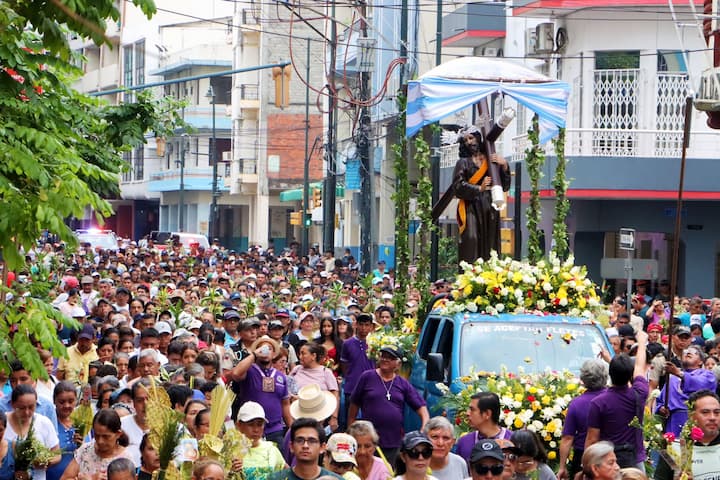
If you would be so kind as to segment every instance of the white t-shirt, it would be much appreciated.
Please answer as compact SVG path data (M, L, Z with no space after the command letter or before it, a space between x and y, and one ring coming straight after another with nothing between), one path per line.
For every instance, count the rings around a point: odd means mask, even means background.
M432 475L439 480L444 480L463 479L469 476L468 467L466 461L461 457L453 453L449 453L448 458L448 464L442 469L432 471Z
M49 419L37 413L33 415L34 427L34 435L42 444L51 449L59 446L59 439L54 427ZM19 436L13 429L10 422L7 422L7 426L4 435L4 440L15 442ZM41 469L33 468L33 480L46 480L46 469Z
M145 433L138 425L135 420L135 415L129 415L121 418L121 427L128 437L129 441L129 445L126 447L127 451L131 453L133 462L137 465L141 465L140 444Z

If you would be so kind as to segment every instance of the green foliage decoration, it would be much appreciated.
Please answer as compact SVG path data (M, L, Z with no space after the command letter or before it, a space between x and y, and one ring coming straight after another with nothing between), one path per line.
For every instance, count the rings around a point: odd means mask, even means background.
M410 196L411 190L408 173L407 152L408 143L405 136L406 116L406 97L401 92L397 99L398 109L400 113L396 125L396 133L399 141L392 146L394 160L393 164L396 182L395 191L392 195L392 199L395 204L395 255L396 263L395 267L396 277L396 282L401 288L395 291L395 306L405 305L407 297L407 289L409 282L409 275L408 271L410 263L409 238L410 208Z
M430 251L431 232L439 230L432 219L432 191L433 187L430 178L431 163L430 158L431 150L429 144L421 134L415 137L415 160L419 170L419 177L417 187L417 213L421 226L418 235L417 269L413 284L414 288L423 293L419 311L424 311L426 303L430 300L428 292L430 287L429 277L431 256Z
M570 253L569 249L567 225L566 220L570 210L570 202L567 196L567 190L570 182L566 179L566 172L567 160L565 156L565 129L561 128L558 136L553 139L553 143L557 158L557 164L554 176L552 182L555 192L555 212L553 224L553 235L554 245L553 250L558 258L562 260L566 259Z
M541 217L541 209L539 193L539 182L542 175L541 169L545 159L545 155L539 142L539 124L538 117L536 114L533 118L531 127L528 131L528 139L531 145L525 150L526 158L526 166L531 186L529 203L526 215L528 234L528 259L531 264L535 264L542 258L541 237L539 229L539 225Z

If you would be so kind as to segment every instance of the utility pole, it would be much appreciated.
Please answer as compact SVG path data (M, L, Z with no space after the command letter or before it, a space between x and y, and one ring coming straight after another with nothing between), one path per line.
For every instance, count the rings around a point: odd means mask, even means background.
M368 107L366 103L369 98L370 70L367 65L362 65L363 58L370 55L370 51L361 51L358 66L360 73L360 101L363 102L360 113L358 137L357 141L361 164L361 263L362 271L367 274L372 271L373 252L372 239L372 217L374 198L374 167L370 153L370 138L371 121ZM366 45L360 44L360 50L366 48L370 50L371 45L367 38L367 5L365 0L360 0L361 10L361 17L360 21L361 37Z
M308 219L310 218L308 214L309 208L309 170L310 154L308 149L309 145L309 131L310 127L309 114L309 100L310 64L310 40L309 36L306 40L307 51L306 54L306 84L305 107L305 155L304 170L303 193L302 236L302 255L308 254L309 248L309 230Z
M189 136L186 132L181 135L181 148L180 171L179 207L179 211L178 228L180 232L185 232L185 190L184 179L185 157L188 146Z
M440 135L436 131L432 137L431 173L430 171L432 186L432 205L436 204L439 198L440 166ZM431 233L431 246L430 253L431 257L430 268L430 277L431 281L437 280L438 276L439 237L437 231L438 225L436 220ZM437 0L436 23L436 39L435 60L436 66L441 64L442 56L442 22L443 0Z
M336 2L331 3L331 19L329 72L328 79L331 84L328 89L330 102L328 110L328 124L327 143L325 147L325 153L327 168L323 191L323 250L334 249L335 243L336 190L337 182L336 141L337 119L337 100L334 94L335 90L335 77L337 46L337 26L335 21Z
M210 154L210 158L212 165L212 198L210 215L209 230L211 241L218 236L217 231L217 208L218 186L218 164L216 156L216 97L212 85L210 85L206 94L212 104L212 133Z

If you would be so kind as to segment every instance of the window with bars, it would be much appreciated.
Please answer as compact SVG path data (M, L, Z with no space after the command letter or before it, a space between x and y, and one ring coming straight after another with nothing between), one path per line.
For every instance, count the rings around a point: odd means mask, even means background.
M122 182L130 182L132 179L132 152L123 152L123 159L126 164L128 168L122 172Z
M134 45L128 45L123 48L123 84L126 88L134 85L133 78L134 80L133 71L133 61ZM133 93L130 91L124 93L124 98L126 102L131 102L133 99Z
M134 181L142 181L144 178L144 147L140 146L134 150L133 155L133 163Z
M145 39L135 43L135 80L137 85L141 85L145 83Z

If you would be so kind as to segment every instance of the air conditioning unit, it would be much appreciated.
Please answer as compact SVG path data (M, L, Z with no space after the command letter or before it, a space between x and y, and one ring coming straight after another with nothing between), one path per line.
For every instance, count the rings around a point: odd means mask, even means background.
M222 152L222 161L225 162L230 162L233 160L232 155L232 151L226 151Z
M536 26L536 32L535 53L552 53L554 50L554 38L555 34L554 29L554 23L541 23Z

